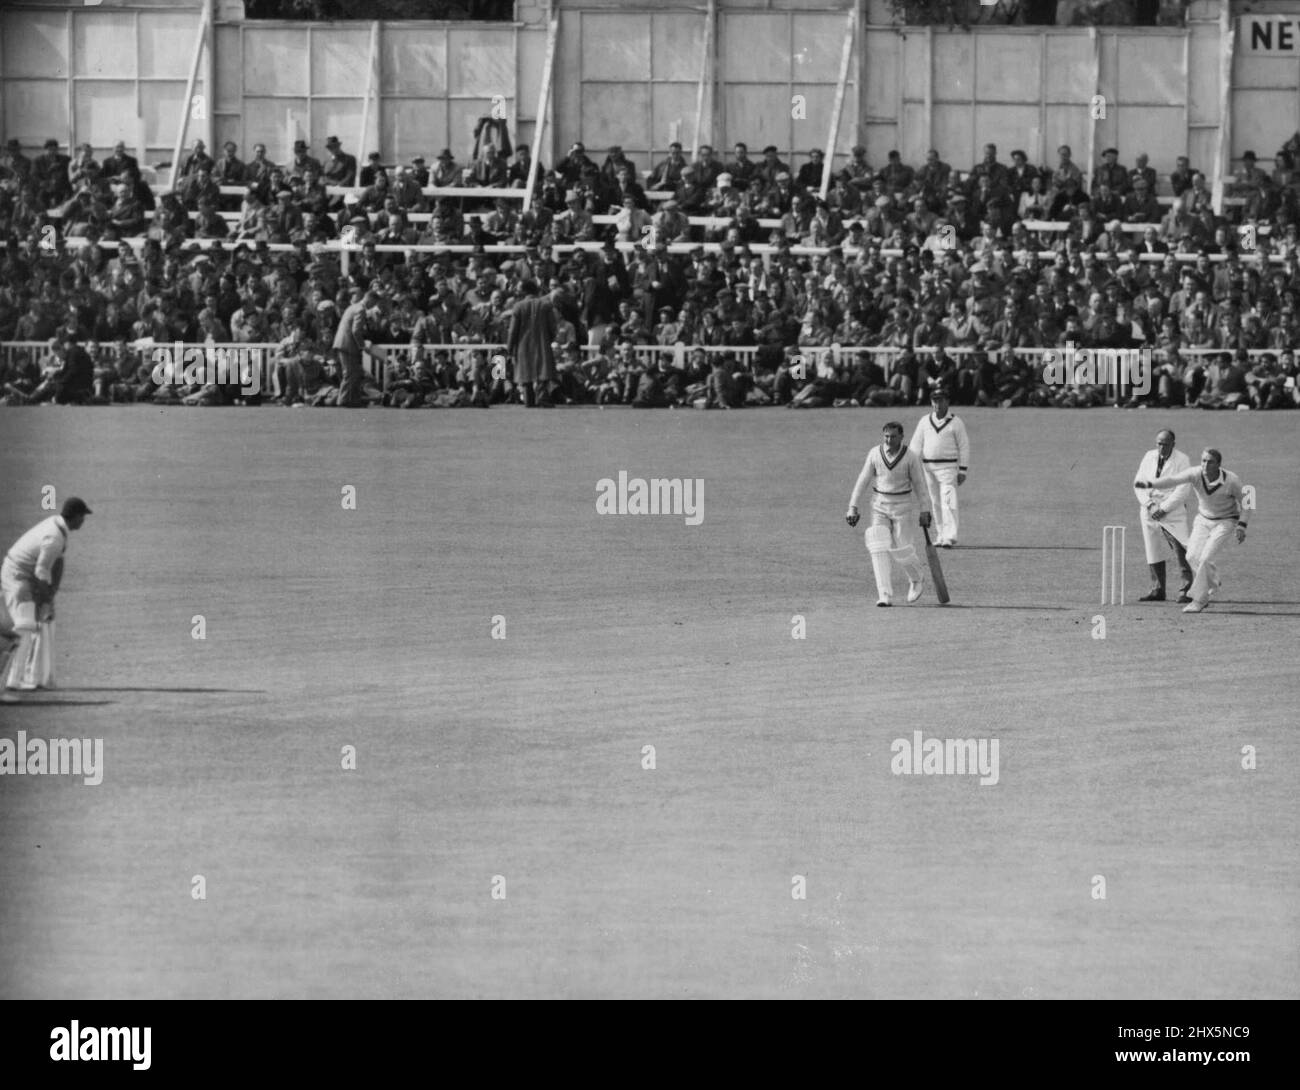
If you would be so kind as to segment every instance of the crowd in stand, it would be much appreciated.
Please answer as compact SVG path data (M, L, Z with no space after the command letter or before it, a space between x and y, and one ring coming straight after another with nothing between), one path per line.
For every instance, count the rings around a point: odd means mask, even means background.
M230 143L214 161L200 140L182 162L174 189L157 197L121 144L101 163L85 145L71 158L52 140L31 160L12 139L0 159L0 341L49 343L54 352L7 350L0 385L5 402L164 400L210 405L239 398L235 389L158 386L150 346L186 343L273 345L279 402L328 405L339 402L339 364L332 347L340 316L352 302L365 301L369 340L411 351L378 353L383 379L366 385L363 401L409 407L496 404L521 397L498 352L524 281L536 281L557 312L556 365L539 402L718 407L913 404L944 380L958 404L1075 406L1105 403L1107 386L1051 385L1035 348L1156 349L1157 381L1124 403L1264 409L1300 405L1296 364L1300 174L1289 146L1265 172L1250 152L1226 188L1234 206L1217 216L1207 179L1181 157L1163 182L1141 154L1130 168L1109 148L1087 178L1064 146L1053 169L1032 165L1020 150L1004 164L991 144L970 170L956 171L934 151L916 168L893 152L876 168L858 146L820 195L826 163L817 149L796 167L770 146L754 157L739 143L725 163L706 146L688 160L679 144L644 174L616 147L597 163L580 143L548 170L484 118L466 165L443 150L431 169L421 157L394 168L374 153L363 167L331 137L322 161L300 140L290 164L273 164L260 144L246 163ZM524 187L532 177L533 203L426 194L427 186ZM379 246L470 245L470 253L387 252ZM358 245L344 272L339 252L315 245L339 239ZM238 243L193 251L191 239ZM516 253L487 252L500 242L524 248ZM887 348L886 355L825 349ZM1173 204L1156 199L1167 183ZM1139 236L1122 224L1148 224Z

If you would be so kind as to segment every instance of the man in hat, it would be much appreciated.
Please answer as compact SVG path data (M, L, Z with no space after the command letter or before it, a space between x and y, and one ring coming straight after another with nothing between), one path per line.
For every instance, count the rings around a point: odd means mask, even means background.
M301 178L305 173L308 167L314 167L318 176L323 173L323 167L319 160L309 154L309 147L306 141L300 139L295 141L293 146L294 158L288 169L288 173L291 178L296 177Z
M344 151L338 136L329 136L325 144L329 159L324 168L323 175L326 185L332 186L351 187L356 185L357 167L356 157Z
M462 171L460 167L456 162L450 149L444 148L439 153L436 159L436 163L430 179L431 185L438 188L451 188L459 185Z
M1233 196L1247 196L1260 187L1261 183L1266 187L1270 185L1271 181L1265 172L1258 167L1255 152L1247 150L1242 157L1242 168L1238 171L1229 187L1229 194Z
M1106 185L1112 193L1122 197L1127 193L1130 183L1130 172L1118 162L1119 151L1112 147L1104 150L1102 154L1103 161L1094 174L1092 181L1092 192L1094 196L1100 192L1101 186Z
M895 193L907 191L913 184L915 177L915 171L901 161L901 154L896 150L891 150L888 154L888 162L879 173L884 180L886 192Z
M22 535L8 551L0 565L0 593L4 602L0 614L0 689L30 690L48 684L41 679L26 677L28 660L38 636L43 640L50 637L49 623L54 620L54 600L61 581L70 532L80 529L91 510L80 497L71 497L63 503L60 514L43 520Z

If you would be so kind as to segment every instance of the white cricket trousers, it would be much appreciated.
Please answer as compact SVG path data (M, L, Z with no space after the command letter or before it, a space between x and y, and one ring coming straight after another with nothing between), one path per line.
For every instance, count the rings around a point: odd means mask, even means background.
M1231 543L1236 526L1235 517L1213 520L1197 514L1187 548L1187 559L1195 574L1189 594L1193 601L1202 604L1208 601L1210 589L1219 587L1219 580L1215 558Z

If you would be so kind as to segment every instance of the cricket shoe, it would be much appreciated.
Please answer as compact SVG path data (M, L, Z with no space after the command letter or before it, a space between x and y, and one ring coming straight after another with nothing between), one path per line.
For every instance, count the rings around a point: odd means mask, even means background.
M892 607L892 601L889 597L883 596L878 599L876 605L879 607Z
M1187 613L1198 613L1204 611L1209 602L1203 602L1193 601L1184 607L1182 612Z
M918 601L924 592L926 583L924 573L922 573L919 580L913 581L909 579L909 587L906 600L910 604Z

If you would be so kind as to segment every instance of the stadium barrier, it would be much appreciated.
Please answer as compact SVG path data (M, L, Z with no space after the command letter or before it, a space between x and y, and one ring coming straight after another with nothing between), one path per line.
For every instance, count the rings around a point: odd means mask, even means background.
M853 365L858 355L876 355L888 381L893 375L893 365L905 349L894 346L831 346L798 346L808 378L832 377L837 368ZM637 365L645 368L666 357L679 367L697 348L709 356L731 353L742 370L752 370L759 349L755 346L641 345L632 346ZM228 342L222 343L182 342L181 349L262 351L261 389L277 397L280 391L276 370L282 350L278 342ZM374 343L363 358L367 375L382 391L386 391L390 364L414 364L417 348L413 344ZM12 364L23 356L44 368L54 356L49 341L0 341L0 374L7 374ZM487 351L490 361L494 355L504 354L506 346L500 342L424 344L423 348L430 352L446 351L457 366L467 363L472 352ZM1116 375L1116 381L1103 383L1111 389L1110 399L1115 402L1124 400L1130 391L1124 376ZM1187 348L1178 350L1184 359L1221 355L1229 349ZM1002 350L987 351L974 348L944 348L949 356L957 357L982 353L989 356L1003 356ZM1021 357L1038 357L1063 350L1059 348L1016 348L1010 354ZM142 353L142 363L152 358L144 355L156 347L173 349L176 342L161 344L134 342L131 347ZM1279 354L1283 349L1247 349L1250 358ZM600 355L600 346L578 346L585 358ZM935 346L922 346L910 350L919 357L936 351ZM1162 361L1166 351L1152 348L1152 362ZM330 358L332 349L320 354ZM1088 350L1106 353L1113 350Z

